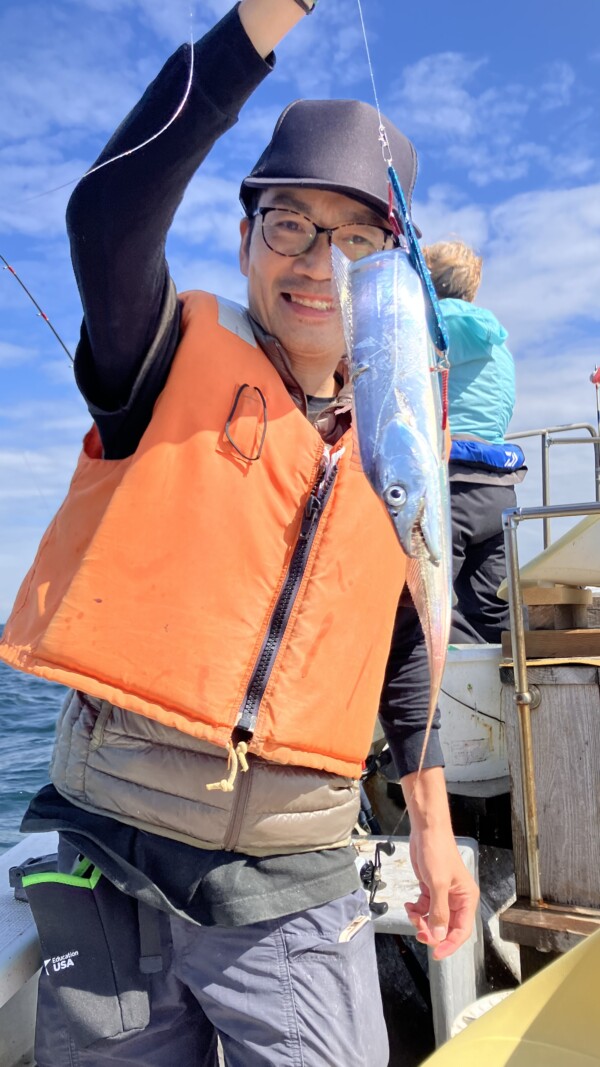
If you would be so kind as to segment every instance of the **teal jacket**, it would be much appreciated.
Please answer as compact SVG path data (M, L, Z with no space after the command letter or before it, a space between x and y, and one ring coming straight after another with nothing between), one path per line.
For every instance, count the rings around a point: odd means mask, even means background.
M449 332L449 420L452 435L472 435L494 444L502 444L512 415L515 401L515 375L513 357L505 344L508 334L491 312L465 301L456 299L442 299L440 305Z

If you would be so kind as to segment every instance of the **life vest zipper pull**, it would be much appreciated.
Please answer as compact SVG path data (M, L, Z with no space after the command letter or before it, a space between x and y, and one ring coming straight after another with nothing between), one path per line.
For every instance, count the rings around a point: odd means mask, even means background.
M227 765L229 772L228 778L212 783L208 783L205 788L209 791L214 791L233 792L239 768L244 773L249 770L249 765L247 760L248 744L243 741L234 746L233 741L229 740L226 747L228 755L228 760Z
M316 489L313 489L305 505L299 536L301 540L306 540L310 533L313 526L316 522L320 514L322 507L321 501L316 494Z

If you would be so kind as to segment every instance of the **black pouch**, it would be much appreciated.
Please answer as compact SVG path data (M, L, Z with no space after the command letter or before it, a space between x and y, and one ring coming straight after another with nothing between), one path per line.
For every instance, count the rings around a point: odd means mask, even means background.
M101 1040L144 1029L149 1023L149 972L162 969L158 923L158 913L154 913L155 925L150 928L149 909L115 887L88 860L83 860L72 875L50 871L23 875L23 883L38 931L43 957L43 967L74 1039L81 1049ZM141 955L140 929L148 943L148 930L156 932L151 957ZM143 927L140 922L140 908L145 909Z

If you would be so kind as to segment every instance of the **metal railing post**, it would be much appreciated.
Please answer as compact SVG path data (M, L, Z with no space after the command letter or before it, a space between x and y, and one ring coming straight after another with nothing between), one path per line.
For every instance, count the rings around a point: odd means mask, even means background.
M503 512L503 522L506 554L511 636L515 691L515 700L517 707L520 741L520 756L525 832L530 898L531 906L541 906L542 900L539 849L539 836L531 719L531 696L528 687L524 626L518 557L517 528L520 509L516 508Z
M542 460L542 503L545 508L550 505L550 457L549 453L550 441L548 434L544 432L541 436ZM551 541L551 527L549 518L543 518L543 545L544 549L548 547Z
M503 523L507 568L507 581L510 616L510 625L516 701L519 721L520 754L526 846L530 900L533 907L541 907L544 903L542 895L539 850L539 831L531 719L532 697L528 687L527 660L518 554L517 531L519 522L531 519L548 518L600 516L600 502L572 505L509 509L503 512Z

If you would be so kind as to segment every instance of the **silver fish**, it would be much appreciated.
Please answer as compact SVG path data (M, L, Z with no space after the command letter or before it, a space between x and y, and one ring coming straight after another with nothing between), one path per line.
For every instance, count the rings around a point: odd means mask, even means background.
M423 763L432 720L436 709L446 659L452 598L449 492L438 368L438 357L428 331L422 283L403 248L382 252L357 261L349 261L338 248L332 246L333 268L338 292L354 394L354 414L363 471L384 504L408 559L407 582L424 632L430 673L430 692L427 730L419 770Z

